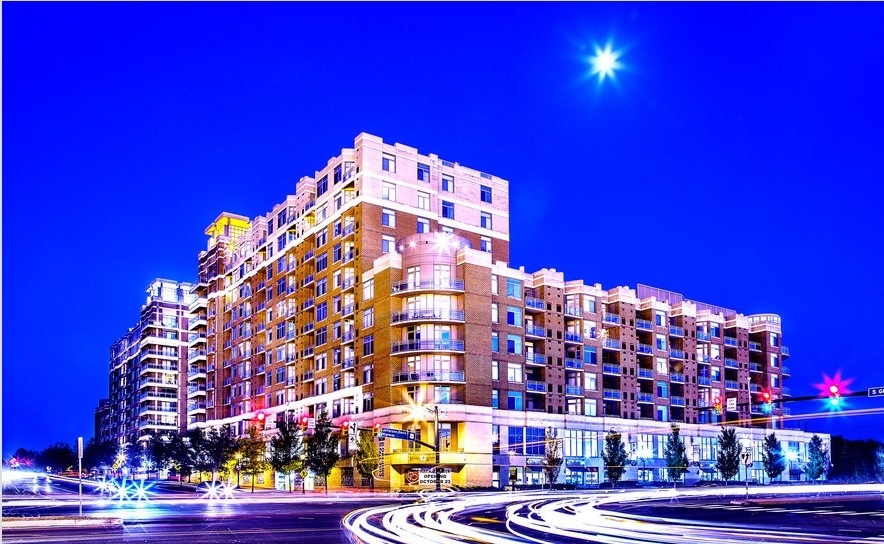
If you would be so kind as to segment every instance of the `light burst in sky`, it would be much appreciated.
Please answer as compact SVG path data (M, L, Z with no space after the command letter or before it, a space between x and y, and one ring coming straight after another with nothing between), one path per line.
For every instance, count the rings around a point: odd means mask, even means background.
M595 45L595 55L589 58L592 67L590 75L598 75L599 83L603 82L605 78L615 79L615 73L617 69L621 68L621 64L618 60L622 52L612 50L612 46L609 42L603 49Z

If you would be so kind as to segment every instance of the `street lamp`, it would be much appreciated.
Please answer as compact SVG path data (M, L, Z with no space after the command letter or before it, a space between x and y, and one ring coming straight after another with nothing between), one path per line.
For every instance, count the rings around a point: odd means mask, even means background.
M418 409L424 409L434 413L434 421L435 439L432 447L435 453L435 491L441 491L440 443L439 407L435 405L432 407L420 404L414 404L412 410L412 420L415 421L422 419L418 414Z
M238 452L234 456L236 460L237 482L237 489L241 488L240 487L240 474L242 453Z
M790 482L792 479L792 468L793 462L797 460L798 456L797 452L793 451L794 450L790 450L786 453L786 457L789 462L789 473L788 478Z

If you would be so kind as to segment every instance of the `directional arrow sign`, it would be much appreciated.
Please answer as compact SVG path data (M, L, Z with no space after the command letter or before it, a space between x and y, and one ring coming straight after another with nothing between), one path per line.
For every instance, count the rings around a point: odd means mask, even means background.
M387 428L382 428L379 433L380 438L386 438L404 440L415 440L416 436L414 431L401 430L397 429Z
M884 396L884 386L880 386L878 387L873 387L868 389L867 397L873 397Z

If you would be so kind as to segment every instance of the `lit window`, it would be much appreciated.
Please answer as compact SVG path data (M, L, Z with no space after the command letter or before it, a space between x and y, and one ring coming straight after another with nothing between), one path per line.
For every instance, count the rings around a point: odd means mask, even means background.
M384 153L382 156L382 169L389 172L394 173L396 172L396 156Z
M491 335L491 348L493 352L499 352L499 336L497 332L492 332Z
M373 326L374 320L374 308L370 308L363 311L363 322L362 324L364 328Z
M521 283L517 279L507 278L506 282L507 284L507 296L514 298L521 299Z
M326 174L317 184L317 197L323 195L328 189L328 177Z
M367 301L372 299L374 295L374 283L373 278L363 281L363 300Z
M492 294L497 295L498 293L498 277L496 274L492 274L491 277L491 290Z
M452 234L454 233L453 228L446 226L442 226L441 228L441 232L445 234Z
M522 309L518 307L508 306L507 309L507 324L520 327L522 326Z
M499 321L498 310L498 304L496 303L492 303L491 306L491 319L493 323L498 323Z
M492 203L492 192L490 187L482 185L480 188L481 201L487 203Z
M521 364L517 363L507 363L507 380L511 383L523 383L523 375L522 368Z
M492 361L492 380L499 380L499 362L497 361Z

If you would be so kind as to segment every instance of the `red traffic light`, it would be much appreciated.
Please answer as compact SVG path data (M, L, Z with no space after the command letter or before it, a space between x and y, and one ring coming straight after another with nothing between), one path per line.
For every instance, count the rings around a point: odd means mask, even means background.
M259 411L256 415L256 419L258 422L262 422L265 420L266 416L264 413L264 412Z
M833 384L829 386L829 393L832 395L838 395L840 390L838 385L837 384Z
M764 401L765 402L769 402L772 400L772 396L770 392L766 391L764 391L761 396Z
M301 426L305 427L308 425L309 419L306 415L304 416L302 416L299 421Z

